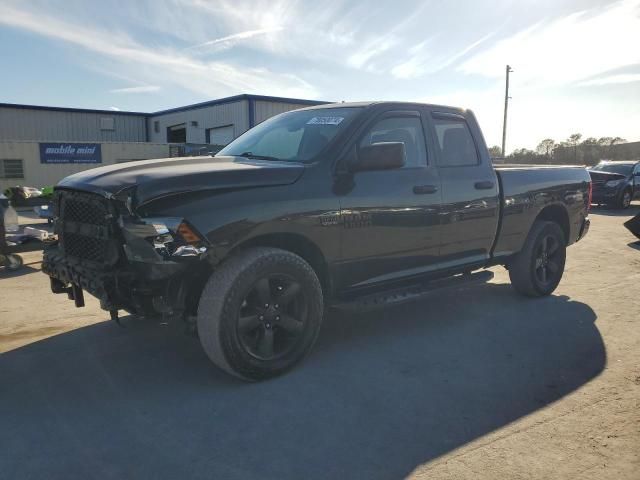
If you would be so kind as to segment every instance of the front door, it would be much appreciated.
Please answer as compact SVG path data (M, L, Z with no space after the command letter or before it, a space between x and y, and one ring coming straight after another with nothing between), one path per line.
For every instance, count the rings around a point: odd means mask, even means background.
M428 162L424 128L420 113L416 111L392 111L384 113L373 120L357 141L356 154L360 147L382 142L402 142L405 146L405 166L399 169L355 172L352 177L350 189L340 196L342 235L341 261L338 267L337 288L366 287L393 280L413 273L418 274L437 262L440 239L439 211L441 199L439 176L434 162Z

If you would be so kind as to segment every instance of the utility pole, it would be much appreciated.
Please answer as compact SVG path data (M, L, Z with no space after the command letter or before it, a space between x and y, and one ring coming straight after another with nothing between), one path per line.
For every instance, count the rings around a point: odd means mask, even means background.
M505 92L504 115L503 125L502 148L502 157L506 157L506 150L505 152L506 144L507 117L509 95L509 74L513 71L508 64L506 67L506 79Z

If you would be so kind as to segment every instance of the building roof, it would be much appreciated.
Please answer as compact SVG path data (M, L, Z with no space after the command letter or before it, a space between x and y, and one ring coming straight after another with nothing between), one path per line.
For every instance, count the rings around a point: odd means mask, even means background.
M0 103L0 107L8 108L51 111L82 113L94 113L114 115L129 115L150 117L170 113L186 111L245 100L272 101L270 102L292 103L302 105L322 105L330 102L303 99L247 94L242 94L233 96L189 105L150 113L146 112L94 109L47 106L5 103Z
M291 103L311 106L327 104L331 102L304 99L300 99L284 97L267 96L248 94L241 94L239 95L208 101L175 108L158 111L148 115L153 116L192 110L217 105L231 103L243 100L250 100L267 101L285 103Z
M80 108L64 107L33 105L22 104L0 103L0 108L12 108L17 109L38 110L79 113L93 113L126 115L143 116L148 116L148 113L140 112L127 111L113 110L91 109Z

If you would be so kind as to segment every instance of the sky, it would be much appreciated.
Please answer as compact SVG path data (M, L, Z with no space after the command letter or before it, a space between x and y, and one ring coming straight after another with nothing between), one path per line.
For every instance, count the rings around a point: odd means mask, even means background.
M336 101L385 100L417 101L470 108L476 114L489 145L499 145L502 137L505 65L512 65L507 143L507 152L517 148L533 148L544 138L563 140L576 131L586 137L619 136L631 141L640 140L640 0L486 0L464 1L250 0L98 0L0 0L0 102L149 112L244 93Z

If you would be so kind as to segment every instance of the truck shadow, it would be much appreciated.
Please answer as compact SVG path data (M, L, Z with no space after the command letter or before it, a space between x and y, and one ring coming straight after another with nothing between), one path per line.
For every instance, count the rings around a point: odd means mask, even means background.
M329 313L316 349L306 362L286 376L265 383L245 384L220 372L209 363L195 338L183 335L179 326L160 327L157 321L125 319L126 329L106 322L72 331L0 355L0 408L4 413L0 469L7 478L272 478L276 479L351 478L397 478L407 476L418 466L535 411L574 391L601 373L606 363L605 347L595 324L596 317L590 306L559 295L533 301L517 297L508 285L490 284L436 294L414 303L362 314Z

